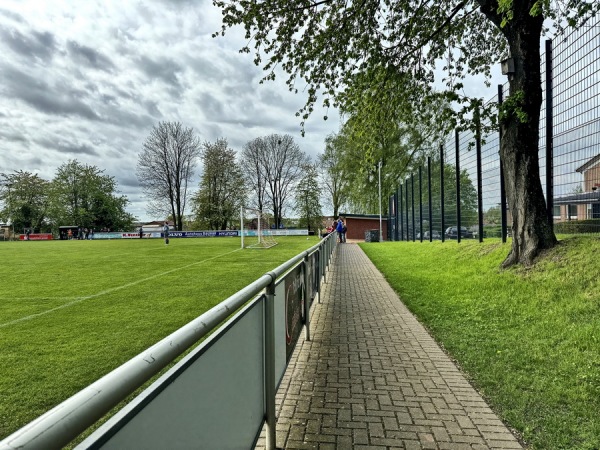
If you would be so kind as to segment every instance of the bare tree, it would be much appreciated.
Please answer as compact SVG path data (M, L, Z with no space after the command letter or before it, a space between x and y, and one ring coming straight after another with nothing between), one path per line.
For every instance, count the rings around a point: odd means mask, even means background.
M257 138L248 142L244 146L241 154L242 168L249 190L251 206L263 212L266 200L266 188L265 161L267 160L266 153L266 146L263 138Z
M299 146L295 143L290 135L280 135L274 134L264 138L266 149L266 160L265 169L267 192L271 204L275 222L275 226L279 228L284 212L297 184L303 176L303 168L310 163L308 156L300 150Z
M143 149L139 156L136 173L138 179L150 201L148 209L150 213L169 215L173 217L176 229L181 230L183 226L183 220L188 192L188 186L192 179L197 162L201 154L200 140L195 136L192 128L184 128L180 122L160 122L153 129L143 145Z
M246 144L242 153L244 169L251 188L256 192L255 202L259 210L265 212L265 208L268 202L273 215L276 228L281 224L284 211L291 199L295 187L303 175L303 167L310 163L309 158L303 153L290 135L282 135L274 134L266 137L258 138Z

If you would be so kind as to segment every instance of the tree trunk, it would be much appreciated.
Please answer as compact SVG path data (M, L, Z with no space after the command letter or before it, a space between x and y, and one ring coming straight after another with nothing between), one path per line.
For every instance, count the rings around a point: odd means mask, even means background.
M505 177L508 206L512 219L513 238L511 251L502 264L502 268L517 264L530 265L541 250L553 247L558 242L547 219L545 200L540 179L539 160L539 122L542 97L540 65L540 41L543 19L542 15L534 17L530 15L531 1L514 2L513 18L501 30L507 39L514 62L515 73L509 76L510 95L503 105L503 113L500 123L502 131L502 138L500 151ZM494 8L485 8L498 2L482 2L482 12L498 25L501 19Z

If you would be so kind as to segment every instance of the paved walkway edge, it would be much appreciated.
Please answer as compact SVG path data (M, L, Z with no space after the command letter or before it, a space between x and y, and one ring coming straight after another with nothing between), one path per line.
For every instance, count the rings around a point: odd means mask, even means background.
M311 341L302 340L298 343L277 394L277 447L288 449L445 449L449 450L522 449L521 445L407 308L357 244L340 244L335 251L332 268L323 287L320 302L313 305L311 316ZM255 448L265 448L264 430Z

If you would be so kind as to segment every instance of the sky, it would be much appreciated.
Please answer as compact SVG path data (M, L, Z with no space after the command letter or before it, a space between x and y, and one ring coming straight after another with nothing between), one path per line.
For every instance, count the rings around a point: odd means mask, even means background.
M336 110L323 111L317 108L305 125L305 137L301 135L300 119L295 115L306 101L306 95L289 93L284 73L274 82L258 83L265 73L254 65L252 55L238 53L245 42L242 29L230 30L224 37L212 38L211 34L221 29L221 13L209 0L156 0L152 1L74 0L1 0L0 12L0 173L11 173L16 170L28 171L48 180L54 178L58 167L71 160L96 166L117 181L119 194L129 198L128 211L142 221L162 219L148 215L144 196L135 174L135 167L145 139L160 121L179 122L193 129L202 142L212 142L225 137L233 149L240 152L245 143L255 138L276 133L291 135L302 150L314 159L323 152L325 136L339 130L339 119ZM200 161L192 186L198 187L201 171Z

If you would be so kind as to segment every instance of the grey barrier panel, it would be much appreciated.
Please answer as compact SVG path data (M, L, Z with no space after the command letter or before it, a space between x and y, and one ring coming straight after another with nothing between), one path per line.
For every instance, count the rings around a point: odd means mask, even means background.
M286 332L285 325L286 321L285 292L285 286L281 279L276 285L275 294L275 302L274 306L275 310L275 348L276 386L279 386L285 372L287 366L286 355Z
M285 315L286 339L286 365L290 359L296 344L299 339L304 323L304 303L303 299L304 291L304 280L303 265L299 264L286 274L284 278L285 292L285 303L286 311Z
M265 296L261 296L238 313L222 328L199 346L81 444L76 449L140 449L151 450L204 448L209 449L238 449L251 448L257 440L264 420L263 345L263 308Z

